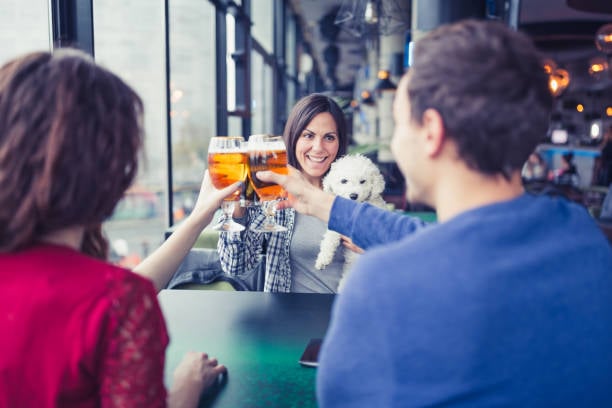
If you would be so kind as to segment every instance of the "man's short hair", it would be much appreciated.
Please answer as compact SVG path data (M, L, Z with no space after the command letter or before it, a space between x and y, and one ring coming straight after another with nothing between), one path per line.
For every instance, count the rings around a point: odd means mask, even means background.
M543 68L542 57L528 37L497 22L470 20L439 27L418 41L415 46L408 89L413 120L420 124L425 109L432 108L439 112L443 119L447 136L456 142L460 157L471 168L485 174L502 174L507 178L522 167L529 155L546 134L552 101L552 97L548 87L548 78Z

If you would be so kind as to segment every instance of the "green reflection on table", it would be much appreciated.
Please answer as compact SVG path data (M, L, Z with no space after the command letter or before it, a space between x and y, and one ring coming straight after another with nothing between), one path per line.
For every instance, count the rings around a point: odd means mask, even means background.
M165 383L170 386L173 372L185 352L192 350L204 351L226 365L229 371L227 382L218 393L204 400L202 406L229 407L316 407L315 386L316 369L300 366L298 361L310 338L322 338L326 332L333 295L305 294L275 294L256 292L227 292L176 290L161 291L159 296L171 339L166 356Z

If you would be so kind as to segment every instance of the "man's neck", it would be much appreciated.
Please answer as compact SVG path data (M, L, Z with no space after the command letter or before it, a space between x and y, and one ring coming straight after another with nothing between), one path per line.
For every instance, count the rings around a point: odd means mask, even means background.
M502 175L489 176L466 169L462 169L451 178L446 178L441 182L434 195L434 204L436 208L438 221L443 222L463 212L476 208L513 199L524 193L520 172L515 172L510 180L505 179Z

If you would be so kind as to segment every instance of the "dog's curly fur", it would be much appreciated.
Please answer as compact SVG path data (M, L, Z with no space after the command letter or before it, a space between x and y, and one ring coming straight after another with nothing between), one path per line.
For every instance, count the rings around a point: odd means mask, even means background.
M324 191L330 192L342 197L360 202L367 202L383 208L387 205L382 197L385 186L385 181L377 166L365 156L357 154L344 156L333 163L328 173L323 180L323 187ZM324 235L314 267L319 270L323 269L332 262L335 253L340 244L341 239L339 233L328 230ZM345 263L338 290L340 290L346 277L347 272L356 255L353 251L345 249Z

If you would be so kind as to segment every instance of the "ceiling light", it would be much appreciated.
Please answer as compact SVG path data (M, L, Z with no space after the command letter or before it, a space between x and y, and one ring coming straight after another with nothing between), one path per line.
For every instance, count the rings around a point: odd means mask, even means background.
M608 68L608 64L605 58L601 57L595 57L590 60L589 65L589 74L595 77L599 76L600 75L605 72Z
M374 98L372 97L371 93L367 90L363 90L360 94L361 104L371 106L375 104Z
M591 139L599 139L601 135L602 128L602 124L601 121L597 120L591 123L590 130L590 135Z
M549 75L553 73L557 68L557 66L555 62L551 59L545 59L543 62L543 67L547 75L548 74Z
M612 54L612 24L606 24L599 28L595 36L595 43L598 49L603 52L609 55Z
M395 91L397 87L390 79L390 71L386 70L378 70L377 76L379 80L375 88L376 91L385 91L389 90L391 91Z
M606 58L602 56L596 56L589 61L589 66L588 71L591 76L597 80L601 80L607 77L608 73L612 74L612 71L609 71L612 58L610 62L606 60Z
M562 94L563 92L568 86L570 82L570 76L568 71L564 69L556 69L549 77L549 90L551 91L552 95L556 97Z

